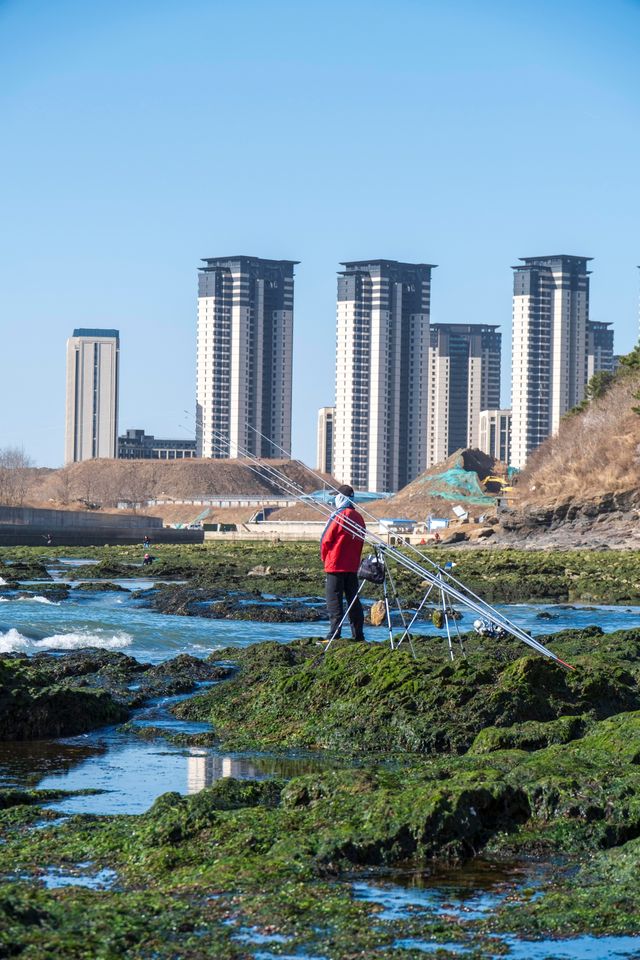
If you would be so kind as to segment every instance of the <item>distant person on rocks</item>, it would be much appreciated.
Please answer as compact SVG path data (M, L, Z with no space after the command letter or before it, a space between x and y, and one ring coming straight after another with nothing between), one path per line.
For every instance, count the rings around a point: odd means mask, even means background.
M435 545L439 545L441 542L441 536L440 534L437 530L434 535L434 541Z
M53 545L53 538L51 533L48 533L45 538L46 545L51 546Z
M143 560L143 565L148 565L152 564L155 558L148 553L145 553Z
M358 571L362 552L366 527L362 516L353 506L354 489L348 485L341 485L335 498L336 509L331 515L321 538L321 556L326 574L326 599L330 620L330 626L327 641L340 636L340 626L344 615L343 596L347 601L352 638L357 641L364 641L364 614L358 595Z
M148 548L151 544L149 537L145 533L143 540L143 546L144 548Z

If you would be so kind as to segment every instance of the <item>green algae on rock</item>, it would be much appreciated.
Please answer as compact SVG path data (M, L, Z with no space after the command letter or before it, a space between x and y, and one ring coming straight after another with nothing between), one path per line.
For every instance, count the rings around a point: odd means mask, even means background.
M435 939L443 939L452 926L413 918L404 925L376 923L372 905L355 904L347 886L336 881L355 870L468 858L483 850L520 855L527 851L562 851L578 864L584 887L571 899L573 879L567 875L513 913L506 907L492 920L456 925L456 932L473 946L487 931L520 930L531 936L545 931L634 931L640 920L640 897L635 880L640 832L640 711L623 712L598 721L595 705L586 724L582 713L560 715L554 735L564 739L575 721L577 738L536 749L538 731L519 725L528 749L501 749L493 742L491 752L421 758L398 758L394 764L305 775L287 782L222 780L192 797L166 793L142 816L93 817L77 816L39 830L24 830L29 818L15 819L16 829L4 832L3 869L27 874L34 863L60 867L85 861L117 871L119 891L44 891L9 882L0 894L0 952L10 941L36 958L52 956L51 949L108 957L251 956L236 952L238 925L267 925L288 940L287 952L301 948L320 956L327 937L334 960L352 958L355 943L364 955L397 957L393 944L401 932L415 934L426 925ZM265 679L287 666L304 666L316 653L306 646L268 647L253 667ZM586 687L550 687L545 696L561 710L567 705L558 694L576 690L576 710ZM531 677L521 660L497 664L497 672L509 670L507 688L512 689L515 677ZM241 655L247 662L256 658L250 650Z
M29 666L18 660L0 660L0 740L24 740L50 738L77 734L125 719L128 712L105 691L81 689L56 684L51 686L41 681L41 674L29 671Z
M173 695L192 691L199 682L218 680L228 675L230 670L185 654L155 666L141 664L133 658L118 652L88 648L62 654L40 653L32 657L21 654L6 655L0 662L0 740L27 740L68 736L127 720L131 709L152 697Z
M562 716L599 718L640 707L640 692L628 649L637 641L629 642L619 657L595 655L596 638L589 632L590 651L575 658L578 669L571 673L537 656L521 655L523 647L513 642L469 638L467 658L449 662L433 654L428 638L415 644L416 658L406 646L393 652L385 645L337 643L324 655L311 640L290 644L260 643L241 650L225 650L215 656L236 661L240 669L235 678L173 708L177 717L211 722L220 740L229 748L266 747L297 747L339 750L349 753L387 754L401 751L415 754L464 753L486 727L512 728L514 724L558 722ZM564 737L560 736L561 724L547 742L572 738L570 720Z
M188 580L190 584L226 592L256 590L256 577L251 575L256 568L270 569L269 574L260 578L260 585L268 584L270 593L282 596L297 597L316 593L324 580L317 543L270 544L260 542L234 543L216 542L203 545L155 545L151 548L156 559L150 570L140 566L144 552L142 546L96 547L64 547L65 557L98 561L97 565L64 569L66 579L138 577L142 572L156 580ZM490 602L562 601L582 601L620 604L640 602L640 557L637 551L592 551L588 550L544 551L506 549L462 550L438 548L437 560L440 564L455 558L458 578ZM46 567L56 563L57 553L35 547L0 548L0 576L12 583L25 579L49 579ZM424 591L418 578L402 567L396 570L397 585L404 603L416 603L422 598ZM379 591L366 585L365 596L379 596Z
M640 748L640 711L593 722L586 737L535 751L498 750L486 755L450 756L426 762L301 776L289 782L223 780L195 795L165 794L140 817L75 817L45 829L8 835L3 862L19 872L34 863L61 865L87 860L118 871L120 894L66 892L67 916L60 917L60 899L31 891L32 907L46 912L46 934L77 946L83 933L92 938L107 916L130 937L126 942L110 941L111 956L126 956L125 949L139 949L144 927L125 917L134 903L143 916L156 956L191 956L191 933L196 929L224 944L224 920L240 916L245 923L272 923L295 943L305 943L321 953L323 931L333 930L340 946L330 956L345 959L360 935L353 927L364 922L372 937L362 947L384 957L394 938L365 922L375 915L363 905L354 911L347 890L327 881L359 868L468 857L484 849L565 849L574 857L604 850L581 867L593 889L602 889L603 903L590 905L583 895L572 913L564 913L570 880L560 882L510 922L508 912L493 921L493 929L542 930L544 921L554 917L557 929L633 930L640 916L640 898L629 867L624 888L624 912L616 914L615 865L636 863L631 837L640 834L640 772L631 743ZM156 946L160 921L153 905L165 901L164 917L181 918L167 944ZM34 926L21 916L9 916L14 943L33 944ZM7 917L8 903L24 904L25 888L9 886L0 907Z

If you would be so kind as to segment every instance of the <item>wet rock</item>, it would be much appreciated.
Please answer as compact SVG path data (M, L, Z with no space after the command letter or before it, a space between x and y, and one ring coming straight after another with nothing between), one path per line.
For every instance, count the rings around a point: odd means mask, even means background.
M109 581L104 582L83 582L79 583L73 588L75 592L100 593L103 592L127 592L126 588L116 583Z
M314 622L327 617L323 606L320 611L309 605L290 600L259 602L263 597L259 591L247 592L237 592L231 595L206 587L185 586L167 586L147 594L147 602L157 611L176 615L204 617L214 619L248 620L262 622Z
M234 672L233 668L199 659L187 654L181 655L145 670L140 687L139 695L146 699L155 696L168 696L191 691L201 682L214 682L228 677Z
M21 661L0 661L0 740L29 740L74 735L109 724L119 722L126 718L128 712L105 691L78 689L57 684L51 685L38 684L41 675L29 671Z
M221 591L205 587L164 585L152 591L147 591L144 596L149 606L153 609L164 614L169 614L187 616L203 616L204 605L212 603L223 599L224 595Z
M217 681L231 674L231 668L185 655L156 666L141 663L125 654L92 648L62 654L42 653L29 657L20 653L4 657L0 662L0 740L28 740L72 735L113 723L120 723L128 718L130 710L150 699L193 691L200 683Z
M279 604L267 603L247 603L226 600L210 604L205 615L211 618L277 623L294 622L316 622L327 618L327 613L302 604L291 602Z
M111 676L127 682L147 667L134 658L119 652L88 647L83 649L74 650L61 654L50 652L38 653L30 657L20 654L23 665L28 672L35 675L40 683L54 684L70 679L74 680L101 672L106 676Z
M24 580L37 580L50 581L51 577L47 570L44 561L33 558L28 560L18 559L10 563L0 562L0 578L4 580L7 584L14 584Z
M84 579L89 576L92 579L104 579L109 580L136 577L141 576L139 565L120 562L108 558L100 561L99 563L73 567L65 571L64 575L66 580L73 580Z

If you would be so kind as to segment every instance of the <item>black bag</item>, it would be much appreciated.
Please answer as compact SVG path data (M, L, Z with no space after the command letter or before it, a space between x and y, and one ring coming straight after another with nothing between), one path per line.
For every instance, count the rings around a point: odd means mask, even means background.
M370 554L362 559L358 573L359 580L366 580L376 584L383 584L385 577L385 566L383 558L376 554Z

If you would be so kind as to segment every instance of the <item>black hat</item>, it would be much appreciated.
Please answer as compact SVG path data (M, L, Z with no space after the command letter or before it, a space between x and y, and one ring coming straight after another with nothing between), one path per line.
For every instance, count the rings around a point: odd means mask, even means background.
M338 487L338 492L344 496L351 499L354 495L354 491L352 487L348 484L344 484Z

